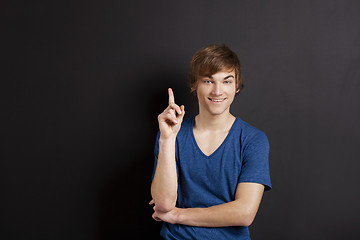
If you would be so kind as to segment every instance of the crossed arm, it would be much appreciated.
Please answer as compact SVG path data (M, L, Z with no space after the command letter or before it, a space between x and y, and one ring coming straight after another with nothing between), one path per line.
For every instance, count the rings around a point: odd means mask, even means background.
M252 222L256 214L259 207L264 190L264 185L255 183L239 183L237 187L234 201L206 208L179 208L175 207L177 196L177 176L175 158L175 142L176 136L180 128L184 113L184 106L178 107L174 102L174 97L171 89L169 89L169 106L158 117L160 131L158 160L151 188L151 192L153 200L150 201L150 205L155 204L153 208L154 210L153 218L158 221L164 221L169 223L203 227L245 226L249 226Z
M174 206L170 211L164 212L159 210L155 204L153 218L158 221L163 221L175 224L179 224L202 227L215 227L238 226L249 226L253 221L258 210L264 189L263 185L255 183L239 183L237 187L235 200L230 202L205 208L178 208ZM154 203L153 199L150 204Z

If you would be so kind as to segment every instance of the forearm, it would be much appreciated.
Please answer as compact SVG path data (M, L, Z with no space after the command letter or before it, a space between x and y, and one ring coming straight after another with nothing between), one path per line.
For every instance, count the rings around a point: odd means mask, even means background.
M177 197L177 186L178 188L177 179L177 175L175 157L175 144L176 136L165 139L160 137L159 142L159 151L157 164L154 177L152 183L151 187L151 191L152 197L156 205L159 210L165 212L169 211L174 208L176 203Z
M256 212L255 213L245 206L247 205L240 202L242 201L233 201L228 203L227 203L206 208L197 208L177 209L176 218L176 222L179 224L194 226L203 227L215 227L238 226L249 226L252 222L255 216Z

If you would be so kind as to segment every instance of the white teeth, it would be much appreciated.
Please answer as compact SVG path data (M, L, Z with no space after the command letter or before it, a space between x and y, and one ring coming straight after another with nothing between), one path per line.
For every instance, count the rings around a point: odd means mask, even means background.
M220 99L209 99L212 101L217 102L221 102L225 99L218 100Z

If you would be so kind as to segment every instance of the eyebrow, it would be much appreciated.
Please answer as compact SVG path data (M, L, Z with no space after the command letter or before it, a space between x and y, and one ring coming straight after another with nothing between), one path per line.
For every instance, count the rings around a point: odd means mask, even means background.
M234 78L234 76L233 75L229 75L225 77L224 80L226 80L230 78ZM213 77L211 76L205 76L211 79L213 79Z
M229 75L225 77L224 80L231 78L235 78L234 77L233 75Z

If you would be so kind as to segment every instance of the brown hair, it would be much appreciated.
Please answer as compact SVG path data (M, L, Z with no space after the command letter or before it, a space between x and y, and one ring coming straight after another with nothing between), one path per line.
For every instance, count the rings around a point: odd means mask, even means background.
M225 70L234 70L235 74L236 90L240 91L243 87L242 79L241 64L236 54L225 45L211 45L201 49L195 53L191 60L190 69L190 73L189 80L191 92L196 95L196 90L198 83L199 77L206 76L210 76L220 71Z

